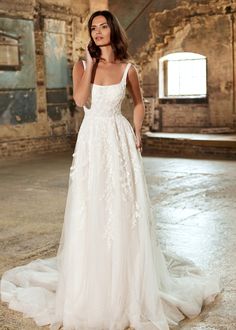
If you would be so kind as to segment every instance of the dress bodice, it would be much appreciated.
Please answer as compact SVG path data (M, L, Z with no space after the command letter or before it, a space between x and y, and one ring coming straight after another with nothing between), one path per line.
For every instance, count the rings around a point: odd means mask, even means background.
M121 105L123 100L125 96L127 75L129 68L131 65L131 63L127 63L120 82L116 84L104 85L100 85L92 83L91 92L91 97L90 101L85 104L84 109L85 115L90 115L105 116L105 117L114 115L121 114ZM84 69L87 62L83 61Z

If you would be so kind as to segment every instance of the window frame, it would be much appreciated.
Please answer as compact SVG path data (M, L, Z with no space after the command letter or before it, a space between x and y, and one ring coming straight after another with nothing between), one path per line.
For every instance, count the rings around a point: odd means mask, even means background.
M20 59L21 57L19 39L20 41L20 37L17 37L7 33L0 31L0 47L3 45L16 48L17 53L18 63L16 64L1 64L0 62L0 70L3 71L17 71L21 70L21 63ZM4 37L8 39L12 39L16 41L16 45L14 45L6 41L4 45L4 43L1 39L1 38L5 38Z
M175 52L162 56L159 60L159 88L158 92L159 102L162 104L170 103L175 104L207 104L208 102L208 64L207 57L201 54L190 52ZM170 57L172 57L177 54L183 54L185 53L192 54L196 57L191 59L196 60L198 55L199 59L205 59L206 75L206 95L179 95L181 96L175 95L168 95L168 60L171 61ZM179 61L183 61L184 57L179 59ZM185 58L187 60L192 60L189 58ZM177 61L177 59L173 59Z

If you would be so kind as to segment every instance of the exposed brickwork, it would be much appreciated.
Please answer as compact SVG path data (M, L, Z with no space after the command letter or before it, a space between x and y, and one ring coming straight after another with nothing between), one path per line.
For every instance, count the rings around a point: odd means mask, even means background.
M235 60L236 54L235 50L236 40L236 5L235 1L226 0L208 1L201 2L188 0L190 1L178 1L176 7L170 10L165 10L161 12L155 12L150 14L150 20L151 34L149 39L139 52L136 53L135 59L142 67L144 95L150 97L155 97L157 100L157 107L162 109L163 118L162 125L162 130L168 132L199 132L201 128L216 127L227 127L232 128L236 127L235 121L236 105L236 69ZM208 101L205 105L187 103L183 104L174 104L173 102L159 105L158 93L159 59L167 54L182 51L195 52L203 55L207 57L208 69ZM149 126L155 126L153 122Z
M185 157L197 158L224 159L232 159L236 160L236 141L217 141L197 140L174 138L151 137L143 136L143 156L162 156Z
M49 117L46 92L45 43L45 18L61 20L65 22L66 29L65 33L66 37L66 53L68 64L68 68L71 70L78 51L75 47L74 40L79 39L83 43L88 34L76 32L74 26L77 26L79 31L82 25L85 32L84 24L89 12L89 4L87 0L81 0L78 2L67 1L35 0L26 0L22 1L16 0L10 2L5 0L0 2L0 13L2 17L7 17L18 20L22 19L31 20L34 24L34 28L33 35L35 47L35 51L32 55L35 59L36 85L36 107L37 113L36 121L31 123L24 123L21 125L1 125L0 136L1 141L0 148L0 156L4 158L10 156L19 156L34 152L43 153L41 152L60 151L70 149L70 145L68 135L74 134L80 125L82 117L78 116L80 122L75 125L74 114L74 106L72 98L72 86L68 84L66 89L68 102L58 120L53 120Z
M23 139L12 140L0 142L0 149L1 159L12 157L10 158L18 158L33 154L41 154L53 152L59 152L69 150L73 151L75 138L72 134L72 136L61 135L61 136L42 137Z

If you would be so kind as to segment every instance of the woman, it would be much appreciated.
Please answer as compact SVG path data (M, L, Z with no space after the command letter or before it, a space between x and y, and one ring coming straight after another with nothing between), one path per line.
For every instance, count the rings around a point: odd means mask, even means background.
M9 303L9 307L21 311L34 318L38 325L50 324L52 329L59 329L61 325L65 330L121 330L129 327L139 330L166 330L187 316L193 317L199 314L203 305L213 300L220 290L218 280L205 277L196 266L188 261L169 256L165 260L158 242L142 162L141 128L144 114L144 108L136 70L130 62L126 63L128 58L126 37L116 18L108 11L97 11L91 16L88 24L91 40L86 50L86 60L76 63L73 70L74 98L77 105L84 107L85 116L79 131L72 162L63 229L60 244L56 258L35 261L25 266L15 268L5 273L2 280L2 298ZM121 103L125 96L126 84L134 100L134 131L129 123L121 113Z

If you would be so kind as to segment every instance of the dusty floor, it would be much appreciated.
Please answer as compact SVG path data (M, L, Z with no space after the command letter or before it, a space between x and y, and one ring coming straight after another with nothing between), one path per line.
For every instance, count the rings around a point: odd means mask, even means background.
M236 190L236 162L165 158L144 158L145 170L157 220L159 225L159 235L164 249L168 249L191 259L204 269L221 274L225 289L223 293L214 304L204 310L199 317L191 321L185 321L176 329L191 330L232 330L236 329ZM35 156L31 159L5 161L0 163L0 224L1 228L0 237L0 273L14 266L23 264L38 257L42 258L52 256L56 253L62 224L67 190L69 168L71 164L71 153L65 153L54 155ZM31 319L22 318L22 314L10 310L2 303L0 318L0 330L23 330L47 329L47 327L38 328Z

